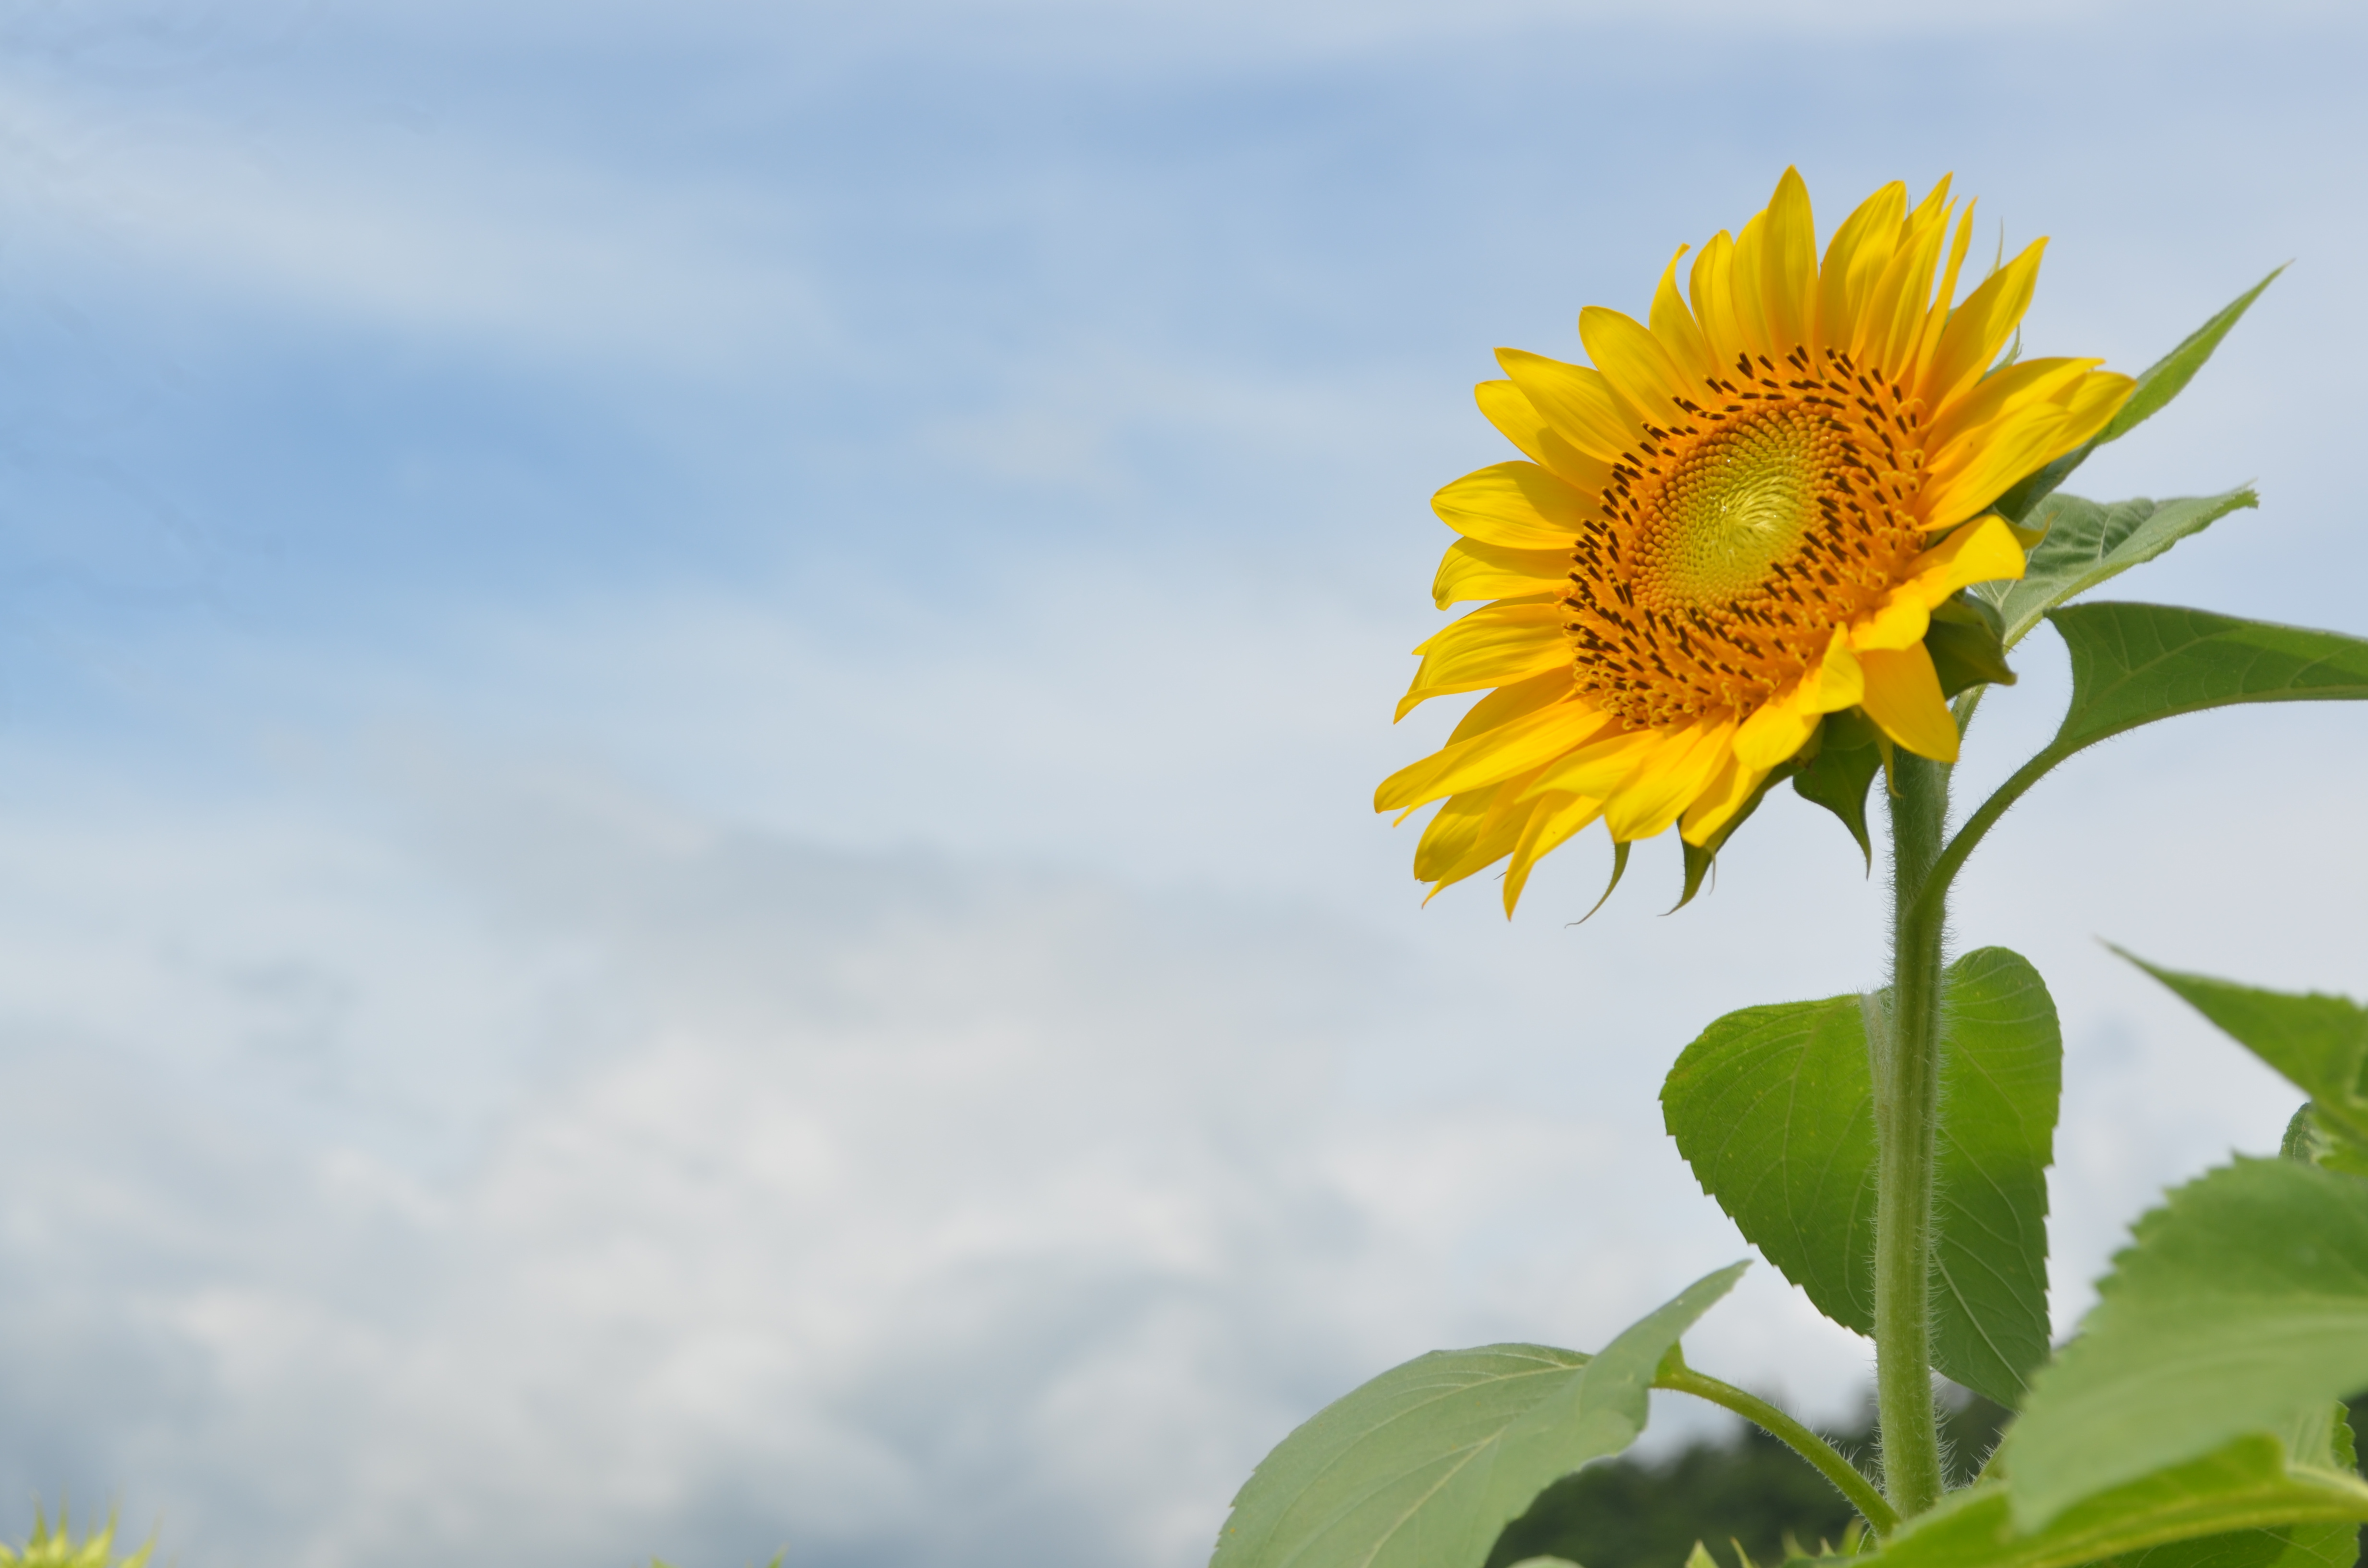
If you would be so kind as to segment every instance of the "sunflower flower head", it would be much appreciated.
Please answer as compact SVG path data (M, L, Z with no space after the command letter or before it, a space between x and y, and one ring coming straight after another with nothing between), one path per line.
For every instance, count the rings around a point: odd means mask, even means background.
M1398 716L1433 696L1485 691L1441 749L1383 782L1375 809L1403 812L1442 801L1416 849L1415 874L1437 891L1509 858L1503 899L1510 915L1538 858L1600 818L1621 846L1678 826L1689 846L1713 846L1772 780L1813 749L1829 715L1861 713L1886 744L1953 762L1959 736L1925 640L1934 613L1969 584L2023 574L2023 544L1990 506L2017 482L2099 434L2135 386L2088 358L2002 359L2032 296L2044 239L1954 298L1972 236L1972 207L1958 214L1944 181L1911 210L1901 183L1878 189L1835 231L1819 261L1806 187L1788 169L1765 211L1703 244L1679 289L1679 249L1661 276L1646 322L1590 305L1577 324L1590 367L1500 349L1504 378L1476 388L1482 413L1525 456L1460 478L1433 498L1436 512L1457 534L1433 584L1438 605L1489 600L1417 648L1421 662Z

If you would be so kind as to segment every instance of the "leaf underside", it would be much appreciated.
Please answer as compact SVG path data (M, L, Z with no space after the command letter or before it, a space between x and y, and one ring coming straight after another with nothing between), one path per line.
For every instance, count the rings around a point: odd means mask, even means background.
M2167 1204L2140 1219L2078 1336L2036 1377L2022 1415L2003 1444L1999 1460L2012 1477L2013 1512L2022 1528L2042 1526L2083 1498L2212 1451L2242 1435L2280 1430L2294 1415L2368 1388L2368 1183L2294 1160L2241 1158L2169 1193Z
M1483 1562L1498 1535L1549 1483L1589 1460L1624 1450L1646 1425L1648 1388L1664 1357L1691 1324L1734 1285L1746 1265L1737 1264L1706 1277L1621 1335L1599 1357L1523 1344L1428 1354L1384 1373L1320 1412L1277 1445L1238 1493L1212 1561L1212 1568L1425 1568Z
M1680 1056L1662 1091L1666 1124L1701 1181L1750 1240L1831 1319L1861 1334L1872 1333L1875 1139L1862 998L1850 996L1746 1010L1720 1019ZM2011 1408L2021 1403L2029 1374L2047 1357L2045 1182L2060 1088L2060 1029L2043 981L2024 960L2000 948L1968 953L1949 968L1938 1170L1934 1366L1946 1376Z

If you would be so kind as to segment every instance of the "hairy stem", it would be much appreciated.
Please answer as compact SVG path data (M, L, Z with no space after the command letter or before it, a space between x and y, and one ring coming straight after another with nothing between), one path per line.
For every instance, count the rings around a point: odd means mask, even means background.
M1930 1374L1935 1145L1941 1062L1941 1000L1946 884L1932 884L1947 813L1949 767L1903 751L1895 757L1896 791L1889 800L1893 841L1895 909L1890 996L1882 1017L1868 1017L1878 1150L1874 1306L1878 1402L1885 1492L1900 1517L1913 1517L1939 1502L1943 1487L1940 1441Z
M1817 1434L1775 1406L1732 1385L1691 1370L1674 1348L1655 1377L1654 1387L1691 1394L1736 1413L1783 1441L1827 1479L1866 1519L1878 1537L1885 1536L1901 1522L1898 1515L1868 1479L1850 1461Z

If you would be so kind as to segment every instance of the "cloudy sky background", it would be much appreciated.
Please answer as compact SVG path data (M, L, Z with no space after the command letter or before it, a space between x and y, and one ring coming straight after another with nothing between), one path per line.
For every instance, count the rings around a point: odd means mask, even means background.
M2055 235L2029 342L2135 369L2276 263L2297 261L2184 400L2081 476L2085 494L2193 494L2258 478L2265 501L2126 583L2131 595L2363 631L2358 470L2362 22L2350 6L1434 4L972 0L838 5L19 2L0 6L0 1523L23 1524L31 1494L116 1502L186 1565L740 1564L786 1545L795 1568L1195 1565L1247 1467L1299 1418L1366 1375L1430 1346L1517 1337L1588 1347L1743 1247L1662 1138L1651 1096L1675 1051L1727 1008L1872 983L1883 895L1832 821L1780 796L1724 858L1716 893L1670 920L1675 852L1646 848L1611 908L1578 930L1607 859L1595 838L1561 851L1508 926L1484 882L1417 908L1412 840L1367 814L1373 780L1437 740L1452 713L1385 722L1431 611L1435 486L1505 453L1468 401L1498 343L1572 355L1579 304L1641 308L1669 249L1743 220L1797 160L1828 224L1877 182L1955 172L1991 236ZM2275 1137L2294 1097L2092 941L2270 983L2360 991L2368 711L2287 707L2188 720L2087 756L2018 811L1963 884L1961 942L2013 944L2051 977L2069 1046L2055 1232L2059 1325L2157 1185ZM1868 1356L1763 1267L1696 1335L1695 1363L1838 1418L1859 1398ZM2053 726L2062 655L2043 632L1982 721L1965 792L2003 776Z

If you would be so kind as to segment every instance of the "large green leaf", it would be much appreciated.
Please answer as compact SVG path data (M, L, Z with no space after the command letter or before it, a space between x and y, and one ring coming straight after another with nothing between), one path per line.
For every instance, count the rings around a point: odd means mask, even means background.
M2282 1525L2191 1539L2152 1548L2126 1558L2121 1568L2353 1568L2359 1555L2360 1531L2355 1522L2345 1519ZM2324 1406L2303 1415L2286 1435L2289 1462L2347 1473L2356 1471L2356 1452L2343 1405Z
M2099 446L2116 440L2165 406L2182 391L2255 300L2283 269L2282 266L2220 311L2160 359L2138 375L2134 394L2098 437L2021 481L1998 500L1996 508L2012 519L2024 520L2036 504L2055 491Z
M2219 707L2262 702L2368 699L2368 641L2337 633L2252 621L2182 608L2112 602L2066 606L2046 612L2070 651L2073 696L2055 736L1978 806L1946 846L1928 887L1943 887L2007 810L2048 771L2089 745L2155 721Z
M2063 756L2146 722L2217 707L2257 702L2368 699L2368 642L2338 633L2247 620L2189 608L2127 603L2068 606L2047 614L2070 649L2075 693L2049 751Z
M1318 1413L1278 1445L1236 1495L1211 1568L1478 1568L1507 1523L1522 1514L1544 1486L1589 1460L1625 1450L1646 1425L1648 1391L1661 1360L1687 1328L1732 1287L1747 1265L1739 1263L1708 1276L1615 1338L1598 1357L1522 1344L1431 1353L1388 1371Z
M1744 1010L1718 1020L1679 1057L1662 1091L1666 1124L1701 1181L1754 1244L1833 1320L1861 1334L1872 1333L1875 1142L1862 998L1850 996ZM2004 949L1986 949L1960 958L1946 973L1946 1043L1938 1153L1934 1363L1945 1375L2010 1407L2021 1403L2028 1376L2046 1358L2045 1180L2059 1093L2061 1044L2055 1014L2042 980L2026 961Z
M2323 1550L2328 1536L2368 1519L2368 1488L2354 1475L2291 1460L2279 1437L2262 1434L2242 1437L2202 1457L2139 1477L2067 1507L2044 1528L2020 1530L2013 1522L2009 1483L1994 1479L1956 1494L1901 1528L1875 1554L1828 1561L1861 1568L2071 1568L2177 1543L2210 1540L2229 1553L2228 1568L2244 1562L2245 1544L2226 1540L2235 1532L2283 1531L2286 1544L2305 1543ZM2283 1555L2256 1546L2260 1565ZM2180 1561L2167 1552L2164 1565Z
M2044 539L2031 551L2024 577L1976 585L1971 591L1996 607L2003 619L2003 644L2010 648L2052 608L2167 551L2176 542L2235 510L2258 506L2258 497L2248 486L2217 495L2179 498L2158 503L2142 497L2106 505L2059 493L2038 504L2025 521L2045 530Z
M2288 1159L2240 1159L2172 1192L2166 1205L2141 1219L2079 1334L2035 1379L2022 1415L2001 1448L2019 1528L2038 1528L2086 1497L2212 1452L2241 1435L2279 1431L2299 1412L2368 1388L2368 1183Z
M2121 955L2151 974L2310 1096L2316 1115L2354 1142L2368 1144L2368 1009L2344 997L2315 993L2299 995L2248 987L2204 976L2162 969L2124 952Z

